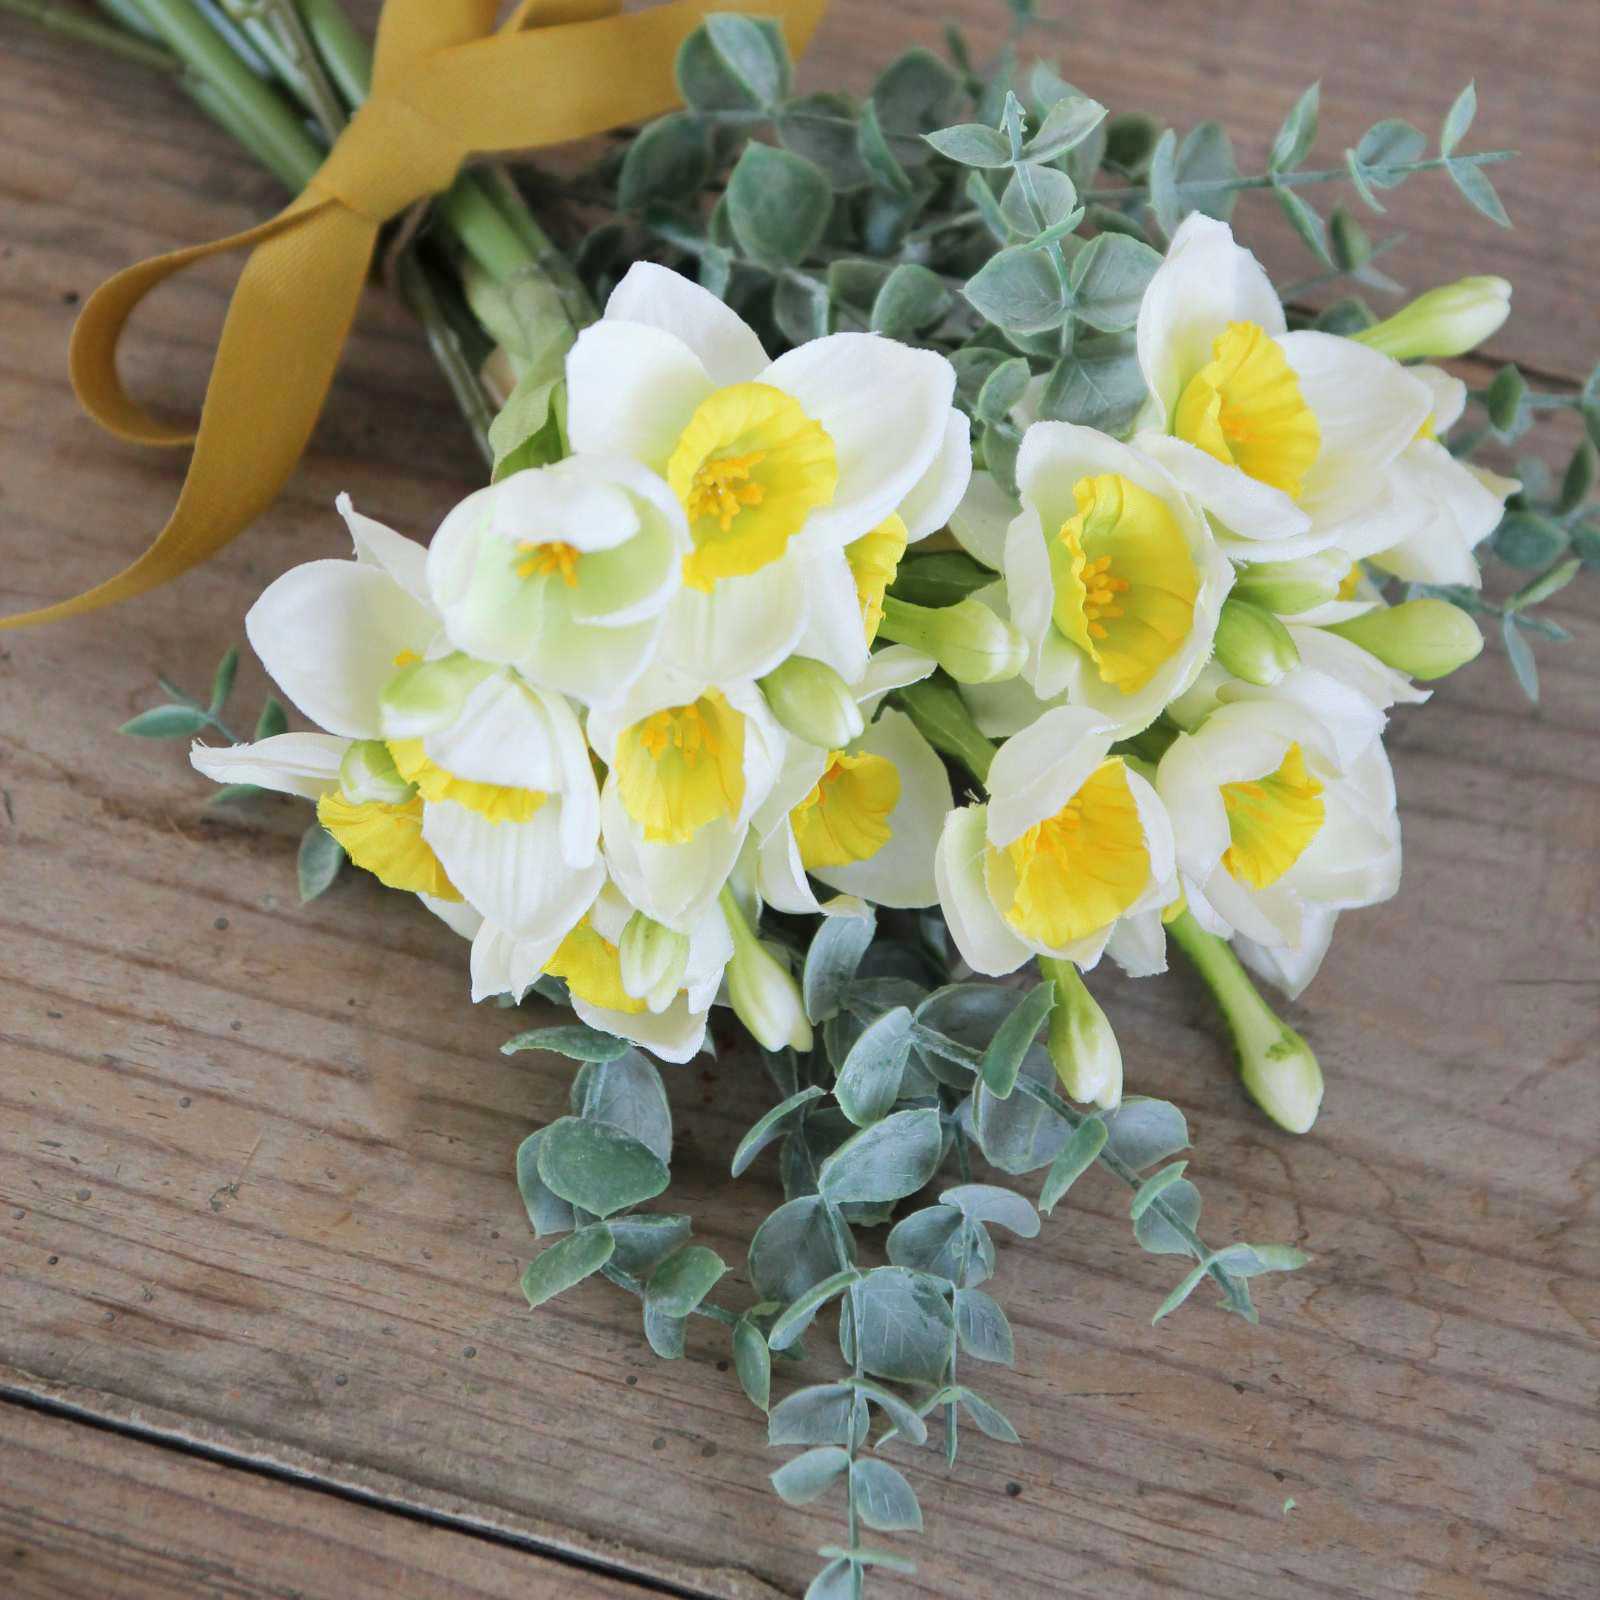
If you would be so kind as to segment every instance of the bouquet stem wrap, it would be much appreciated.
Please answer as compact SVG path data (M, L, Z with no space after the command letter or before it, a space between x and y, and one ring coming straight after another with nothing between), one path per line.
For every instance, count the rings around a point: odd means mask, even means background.
M152 544L120 574L68 600L0 621L0 629L63 619L142 594L212 557L273 502L306 446L336 369L383 225L418 202L446 190L471 155L554 145L660 114L678 101L673 69L677 47L719 0L676 0L643 12L617 15L617 0L525 0L496 32L496 0L388 0L378 26L371 97L360 107L303 193L273 219L238 234L150 259L118 273L90 297L75 327L70 352L71 381L85 410L116 436L139 444L195 447L176 508ZM124 324L148 292L192 262L241 248L250 252L229 306L196 432L157 421L127 393L117 373L116 350ZM820 17L824 0L751 0L746 9L780 18L792 50L803 48Z

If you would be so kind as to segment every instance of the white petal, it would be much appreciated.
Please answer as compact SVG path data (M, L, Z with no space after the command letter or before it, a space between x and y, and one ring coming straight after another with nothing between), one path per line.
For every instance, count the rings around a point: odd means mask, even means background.
M909 541L916 542L946 526L966 493L972 473L971 427L966 415L953 407L947 417L944 439L931 465L900 506L899 514L906 525Z
M873 652L866 668L852 688L864 715L870 717L884 696L891 691L927 679L937 668L937 660L912 647L903 645L890 645Z
M1004 550L1005 593L1010 619L1029 648L1023 674L1042 699L1053 699L1065 686L1065 677L1058 667L1041 681L1045 645L1055 631L1053 621L1054 587L1046 538L1037 509L1027 504L1008 529Z
M935 873L941 905L958 952L975 972L998 976L1015 970L1031 957L1031 950L1009 928L989 898L985 877L986 826L985 807L967 806L949 812L935 855Z
M768 358L756 334L725 302L688 278L653 263L636 262L609 296L605 311L606 319L645 324L675 336L698 357L714 384L724 387L753 379L768 365Z
M326 734L294 732L229 747L211 747L195 742L190 751L193 767L219 783L243 783L315 800L337 786L339 769L349 741Z
M680 675L713 684L765 676L793 652L809 617L805 597L796 581L805 558L801 551L791 549L784 557L748 575L723 579L709 593L685 586L671 602L660 650L662 664Z
M1432 399L1429 388L1392 359L1349 339L1312 331L1284 334L1278 342L1298 379L1304 400L1315 413L1321 437L1319 454L1304 479L1302 503L1320 523L1338 518L1369 494L1371 476L1387 466L1417 435L1430 414Z
M708 1008L691 1009L686 996L681 993L659 1014L648 1010L636 1013L616 1012L592 1005L576 994L571 995L573 1009L581 1020L598 1029L636 1044L665 1062L679 1064L689 1061L704 1047Z
M1001 487L991 474L985 471L975 471L961 500L948 517L950 531L960 545L978 561L996 571L1003 567L1005 540L1010 523L1018 513L1019 503Z
M713 905L737 860L745 831L720 820L706 824L685 844L648 843L620 801L613 777L601 791L600 807L605 856L612 875L631 902L656 920L683 932Z
M483 925L483 916L469 903L461 900L451 901L424 893L418 893L417 897L427 909L460 936L470 941L476 938Z
M336 499L336 508L345 521L354 543L356 560L383 569L415 598L426 604L429 598L426 575L427 547L356 511L350 496L342 492Z
M794 914L815 914L820 908L805 871L792 827L786 816L755 848L755 869L757 892L762 902L776 910Z
M1131 977L1153 976L1165 972L1168 967L1165 930L1159 907L1143 912L1126 915L1119 920L1106 945L1106 953Z
M822 542L847 543L876 527L907 498L932 465L945 439L954 386L954 371L944 357L869 334L841 333L810 341L778 358L757 380L788 392L831 437L838 461L838 486L831 504L812 513L806 524L806 535Z
M1251 253L1235 243L1229 225L1194 211L1174 234L1166 259L1148 284L1138 315L1136 338L1139 362L1148 387L1160 410L1163 427L1189 378L1212 358L1214 341L1231 322L1252 322L1276 336L1286 327L1281 303L1264 271Z
M598 861L581 868L568 867L563 857L561 830L562 800L552 796L526 823L494 822L451 802L431 803L424 807L423 837L436 854L454 885L493 923L518 939L546 939L563 935L588 908L605 876Z
M831 887L886 907L904 908L930 906L939 900L932 859L946 818L954 804L946 767L906 715L887 708L850 749L883 756L894 764L900 778L900 796L889 818L891 839L871 858L841 867L815 870L814 876Z
M1429 389L1432 407L1429 420L1434 434L1440 438L1459 420L1466 407L1468 392L1466 383L1440 368L1429 364L1419 364L1407 368L1408 372Z
M1244 965L1279 988L1291 1000L1297 999L1309 984L1319 968L1330 945L1337 917L1336 912L1308 906L1304 916L1300 942L1295 948L1264 946L1242 937L1234 939L1234 948Z
M1419 688L1405 675L1387 666L1353 642L1319 628L1303 628L1291 622L1290 632L1300 652L1303 666L1315 672L1327 675L1355 689L1381 710L1385 711L1395 704L1419 704L1431 698L1431 691Z
M1046 712L1033 724L1007 740L995 757L986 782L992 798L987 810L988 841L1003 849L1035 824L1056 814L1087 780L1105 758L1113 739L1110 724L1102 714L1087 707L1061 706Z
M1312 519L1282 491L1257 480L1177 438L1147 432L1136 437L1137 448L1157 462L1215 518L1225 532L1250 545L1272 543L1272 551L1247 549L1240 554L1251 559L1292 559L1295 554L1313 553L1311 548L1304 548ZM1321 549L1327 541L1312 543Z
M791 559L795 585L789 604L804 607L806 625L792 652L821 662L833 668L847 684L855 684L867 670L869 652L853 575L842 548L793 551Z
M630 456L659 472L664 466L695 409L716 387L699 359L679 338L647 324L604 320L583 330L567 357L568 435L572 451Z
M1427 513L1407 537L1373 554L1375 564L1410 582L1480 587L1481 574L1472 550L1500 523L1504 500L1436 441L1420 440L1407 448L1389 470L1397 494L1409 497L1428 508Z
M541 974L572 925L536 938L521 938L485 919L474 936L470 962L472 997L474 1004L507 993L519 1001Z
M439 629L435 614L380 568L352 561L322 560L295 567L271 584L246 615L247 638L271 677L304 714L329 732L353 738L379 738L378 695L397 669L396 658L407 653L425 655Z

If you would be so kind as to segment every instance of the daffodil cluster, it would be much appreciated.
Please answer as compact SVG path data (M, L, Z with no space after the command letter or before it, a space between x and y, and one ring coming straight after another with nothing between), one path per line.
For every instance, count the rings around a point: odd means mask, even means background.
M1293 996L1318 968L1339 913L1392 895L1401 865L1394 787L1382 741L1387 710L1476 651L1471 622L1436 599L1386 605L1375 578L1463 585L1512 485L1460 465L1439 441L1464 404L1457 380L1387 354L1381 327L1362 340L1287 329L1278 295L1226 226L1197 213L1184 222L1142 300L1136 342L1149 400L1127 439L1037 416L1037 386L1021 400L1015 478L973 469L968 427L944 356L873 334L836 332L770 360L755 332L718 298L664 268L634 265L565 362L565 458L504 477L452 509L425 548L342 505L355 559L309 562L274 582L247 618L250 641L281 688L321 730L193 753L205 773L305 794L354 863L422 901L470 941L473 997L514 996L555 977L584 1021L677 1061L697 1053L719 998L766 1048L810 1045L809 1028L784 949L761 938L763 912L832 917L938 906L968 968L1002 976L1037 958L1059 988L1052 1049L1070 1093L1112 1107L1121 1095L1121 1055L1079 976L1108 954L1132 975L1164 970L1169 927L1200 928ZM981 579L939 605L912 604L895 589L913 544L946 528L982 567ZM970 731L960 804L920 695L936 672Z

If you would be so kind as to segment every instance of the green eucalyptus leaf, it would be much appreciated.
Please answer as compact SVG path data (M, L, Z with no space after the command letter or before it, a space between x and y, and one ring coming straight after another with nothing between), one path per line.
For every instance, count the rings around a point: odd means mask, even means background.
M747 1313L735 1325L731 1336L734 1367L745 1394L757 1408L764 1412L769 1409L771 1385L771 1357L765 1336Z
M888 1202L916 1192L932 1176L942 1152L942 1134L938 1110L928 1108L899 1111L851 1136L823 1162L818 1180L822 1194L835 1205L847 1202Z
M687 1215L675 1214L635 1213L611 1218L608 1224L614 1237L613 1265L635 1277L647 1277L661 1260L682 1246L689 1238L692 1228L691 1220Z
M1074 261L1070 276L1074 294L1073 313L1091 326L1105 333L1121 332L1133 327L1144 292L1163 258L1147 244L1122 234L1102 234L1090 242Z
M287 713L282 703L272 696L268 696L263 706L254 728L253 739L258 742L265 739L278 736L287 731L288 725Z
M969 1183L944 1190L939 1197L939 1204L958 1210L972 1221L1002 1226L1022 1238L1036 1237L1040 1230L1039 1216L1032 1204L1022 1196L1004 1187L978 1183Z
M527 1136L518 1148L516 1159L516 1180L530 1221L537 1236L570 1231L575 1226L575 1217L571 1206L552 1191L539 1176L537 1169L538 1148L546 1130L540 1129Z
M1013 408L1022 400L1031 377L1029 365L1025 358L1019 356L1001 360L992 367L977 395L974 412L979 421L992 422L1008 417Z
M1000 1306L985 1292L972 1288L957 1289L954 1297L956 1326L962 1349L977 1360L1008 1365L1015 1359L1014 1337L1008 1320Z
M613 1242L609 1228L602 1222L589 1225L561 1239L546 1249L528 1265L522 1276L521 1285L530 1306L535 1308L601 1269L612 1256Z
M789 150L752 141L744 150L728 179L726 193L728 217L735 238L746 254L765 265L795 265L811 251L821 238L832 206L832 189L825 174L813 163Z
M1511 220L1495 188L1480 165L1457 160L1447 162L1447 172L1459 191L1475 209L1501 227L1512 227Z
M894 60L878 77L872 88L872 99L884 129L899 135L917 136L940 128L950 117L960 93L960 80L942 60L927 49L913 48Z
M579 1023L548 1026L525 1031L506 1041L500 1048L502 1054L510 1055L525 1051L547 1051L585 1062L603 1062L619 1059L634 1048L626 1041Z
M1518 613L1507 610L1502 618L1501 633L1509 662L1516 680L1531 704L1539 704L1539 682L1537 666L1532 649L1518 624Z
M684 1354L686 1339L686 1318L675 1316L647 1303L643 1309L643 1325L646 1338L652 1350L659 1358L667 1360L680 1359Z
M767 1336L768 1348L775 1350L785 1349L801 1337L819 1310L830 1301L846 1291L861 1276L853 1267L834 1273L812 1286L787 1306L774 1322Z
M820 1023L837 1014L846 1004L851 984L875 932L875 917L870 913L864 917L840 916L825 918L812 939L802 971L802 995L807 1016L813 1024Z
M790 1395L772 1409L769 1416L768 1439L771 1445L808 1445L849 1444L858 1405L854 1388L847 1382L809 1386Z
M1020 1444L1020 1438L1011 1422L995 1407L971 1390L964 1387L958 1390L959 1402L977 1427L987 1436L1003 1443Z
M1485 405L1491 424L1503 437L1514 437L1524 431L1527 423L1527 383L1515 364L1507 364L1497 371L1486 392Z
M1073 95L1058 101L1050 107L1037 131L1025 144L1023 154L1030 161L1043 163L1054 160L1071 150L1088 138L1107 116L1107 108L1085 95Z
M1319 116L1320 83L1313 83L1299 97L1280 128L1272 146L1268 162L1269 171L1275 173L1295 169L1305 160L1316 138Z
M935 1384L942 1378L948 1360L953 1316L942 1279L925 1273L896 1266L878 1268L859 1283L846 1305L852 1353L858 1353L861 1367L877 1376L908 1383Z
M1055 168L1024 163L1014 171L1002 194L999 208L1009 228L1018 234L1033 236L1074 216L1077 205L1077 192L1071 178ZM1039 209L1035 215L1034 201Z
M1458 145L1469 129L1476 114L1476 96L1475 81L1469 81L1452 104L1442 124L1440 139L1440 154L1448 157Z
M913 263L903 263L895 267L884 281L874 301L870 319L870 330L901 341L910 340L939 322L950 306L951 294L939 277L926 267Z
M139 714L121 725L117 731L122 734L149 739L191 738L211 726L205 712L189 707L175 704L158 707Z
M1002 1100L981 1083L976 1088L973 1105L973 1132L987 1161L1001 1171L1015 1175L1029 1172L1053 1162L1070 1135L1070 1126L1032 1095L1015 1093ZM1037 1045L1024 1056L1020 1074L1039 1084L1054 1085L1055 1074L1046 1049Z
M564 403L564 379L543 376L537 367L520 377L506 402L490 423L487 438L494 457L490 480L497 483L512 473L553 463L565 453L560 414Z
M895 1432L918 1446L927 1442L927 1431L921 1417L897 1394L869 1380L855 1380L850 1387L879 1408L889 1420Z
M1175 178L1182 215L1196 210L1225 222L1232 216L1238 192L1226 186L1240 176L1228 134L1220 122L1208 121L1199 124L1186 135L1175 155Z
M917 605L939 607L952 605L995 582L995 572L982 566L964 551L938 551L902 561L891 585L891 592L897 597Z
M902 1078L911 1047L912 1012L900 1005L882 1014L860 1033L842 1064L834 1090L836 1100L847 1117L858 1127L865 1127L887 1116L899 1095Z
M971 171L963 188L968 200L978 211L987 229L997 242L1006 243L1010 236L1010 228L1000 208L999 197L982 171Z
M1423 155L1427 141L1421 131L1401 119L1386 119L1372 126L1362 138L1355 149L1354 158L1370 186L1387 189L1397 186L1405 177L1404 169Z
M736 1149L731 1166L732 1176L737 1177L743 1174L762 1150L786 1132L791 1124L806 1106L827 1092L819 1085L812 1085L798 1092L770 1110L747 1131Z
M1011 162L1011 148L1008 140L995 128L978 123L956 125L925 134L924 138L938 153L962 165L982 169L993 169L1009 166Z
M779 112L776 125L779 138L785 147L816 164L827 176L835 192L850 192L865 187L872 179L859 153L857 139L858 107L845 95L823 91L786 102Z
M671 1117L665 1087L655 1065L638 1050L632 1049L606 1061L588 1063L576 1074L569 1103L573 1114L614 1125L646 1145L663 1162L670 1161L672 1141Z
M628 146L618 178L617 205L623 211L639 210L652 201L678 201L699 191L710 178L712 159L709 125L697 113L673 112L646 125Z
M1160 123L1146 113L1126 112L1111 117L1106 126L1106 144L1104 159L1107 165L1135 178L1142 176L1148 169L1163 130Z
M1069 421L1120 437L1128 432L1147 398L1147 390L1131 335L1099 335L1076 339L1071 352L1060 358L1048 376L1039 402L1041 419Z
M313 822L302 835L297 854L297 875L299 896L302 903L308 903L324 894L336 881L348 858L344 846L318 822Z
M1514 594L1505 604L1508 611L1521 612L1552 597L1566 587L1577 575L1583 565L1582 557L1574 556L1550 569Z
M1177 1160L1142 1182L1132 1198L1130 1205L1130 1217L1136 1221L1146 1213L1159 1195L1181 1179L1188 1163Z
M837 1480L850 1469L850 1455L845 1449L836 1445L826 1445L816 1447L791 1460L769 1475L773 1488L787 1504L799 1506L815 1501Z
M1153 1253L1185 1254L1191 1250L1190 1242L1166 1213L1171 1213L1192 1231L1201 1212L1201 1196L1193 1184L1180 1175L1163 1184L1160 1193L1151 1197L1146 1208L1134 1220L1135 1237L1143 1249Z
M1145 1096L1126 1096L1115 1110L1099 1114L1107 1130L1106 1151L1137 1171L1152 1165L1188 1147L1189 1140L1187 1124L1182 1112L1169 1102Z
M1039 1208L1046 1214L1050 1214L1075 1181L1092 1166L1107 1142L1109 1128L1098 1115L1086 1118L1074 1132L1052 1164L1042 1187Z
M667 1166L648 1146L624 1131L609 1124L570 1116L557 1120L547 1128L538 1152L538 1175L553 1192L575 1206L603 1218L663 1192L670 1178Z
M985 1227L969 1222L959 1211L939 1204L909 1214L893 1227L886 1242L886 1252L892 1264L918 1269L962 1286L973 1287L991 1278L995 1263L994 1245Z
M855 1460L849 1464L851 1495L861 1522L877 1531L922 1531L923 1525L922 1514L912 1487L902 1474L887 1462L871 1457Z
M1047 253L1014 247L994 254L965 285L966 298L983 317L1000 327L1022 333L1040 332L1060 326L1069 309L1068 293Z
M647 1282L645 1304L668 1317L682 1318L691 1314L726 1272L727 1266L714 1250L702 1245L689 1244L679 1248L656 1265Z
M1364 265L1373 256L1372 240L1352 215L1342 207L1335 207L1331 214L1329 225L1329 246L1335 265L1342 271L1352 271Z
M759 109L760 102L756 93L727 62L712 40L708 28L703 24L686 37L678 52L675 65L676 78L681 96L689 107L704 112ZM764 20L754 25L778 31L774 23Z
M770 108L788 92L791 74L789 57L782 33L770 20L760 21L732 13L720 13L707 17L705 29L712 47L729 72L761 107Z
M1170 239L1184 216L1184 205L1177 186L1177 136L1174 130L1168 128L1159 137L1152 152L1148 168L1148 182L1150 203L1160 230Z
M830 330L830 302L826 285L808 274L786 273L775 282L773 297L773 315L785 337L797 345L822 337Z
M1294 190L1280 184L1274 184L1272 192L1291 225L1309 250L1325 265L1331 268L1336 266L1328 246L1326 226L1322 218L1307 201Z
M855 1567L847 1557L840 1557L831 1560L818 1572L806 1590L803 1600L858 1600Z
M1565 470L1555 509L1557 516L1570 515L1584 505L1593 491L1600 468L1600 455L1593 441L1585 437L1581 439Z
M869 101L862 109L857 127L856 146L858 156L876 184L896 195L909 197L913 192L912 180L893 150L881 124L875 102Z
M789 1305L837 1271L838 1261L834 1233L827 1221L824 1203L817 1194L793 1198L772 1212L758 1227L748 1249L748 1270L753 1287L762 1299Z
M210 710L213 715L220 714L232 692L237 674L240 655L238 647L230 647L221 659L214 673L211 693Z
M1209 1264L1202 1260L1193 1267L1163 1301L1151 1319L1153 1324L1158 1322L1181 1306L1209 1273Z

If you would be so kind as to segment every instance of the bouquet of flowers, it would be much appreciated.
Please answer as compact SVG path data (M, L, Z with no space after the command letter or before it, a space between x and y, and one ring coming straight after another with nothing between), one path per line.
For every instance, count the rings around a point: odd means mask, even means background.
M721 1323L771 1441L800 1451L771 1475L792 1504L833 1493L845 1505L848 1536L825 1550L811 1600L858 1596L873 1568L904 1569L862 1533L921 1526L916 1495L884 1450L926 1445L934 1421L953 1462L963 1425L1015 1443L1018 1433L973 1381L985 1362L1009 1362L1014 1338L991 1281L995 1228L1028 1238L1091 1166L1128 1187L1136 1243L1186 1261L1157 1318L1205 1284L1252 1319L1250 1278L1299 1266L1298 1250L1257 1242L1211 1247L1200 1234L1184 1114L1174 1104L1126 1091L1112 1023L1089 990L1105 960L1136 977L1165 972L1174 944L1214 993L1235 1046L1242 1086L1280 1128L1308 1130L1324 1083L1312 1051L1257 990L1252 974L1293 998L1314 978L1341 913L1392 897L1401 882L1397 797L1383 743L1388 713L1479 654L1477 614L1494 614L1530 694L1537 692L1527 634L1559 635L1535 611L1599 546L1586 441L1558 492L1471 460L1485 440L1505 442L1539 409L1570 404L1596 429L1595 385L1575 396L1534 395L1511 367L1476 394L1433 362L1463 354L1496 330L1508 312L1509 284L1477 277L1423 295L1379 321L1356 297L1313 316L1275 285L1229 228L1237 192L1269 188L1320 263L1315 281L1394 289L1343 209L1329 221L1301 192L1341 177L1381 212L1414 173L1442 169L1479 211L1505 221L1484 168L1504 153L1464 154L1470 86L1445 119L1436 157L1415 127L1385 121L1347 153L1342 168L1308 171L1318 92L1292 107L1261 177L1244 177L1213 122L1180 139L1153 118L1109 115L1046 62L1024 71L1012 46L979 71L953 33L948 63L918 50L891 64L861 104L835 93L795 95L782 31L770 21L718 14L687 32L675 61L684 108L649 122L578 175L467 176L401 248L410 296L492 461L491 482L448 511L425 544L340 501L351 559L313 560L271 583L244 625L253 650L314 731L293 731L272 702L250 742L217 743L235 658L206 702L175 692L125 731L201 738L193 762L236 797L264 788L296 795L316 811L300 850L302 892L321 893L346 861L415 897L465 940L472 1001L529 1006L506 1050L557 1052L578 1065L569 1112L521 1146L515 1176L534 1232L545 1239L521 1286L532 1306L596 1276L638 1298L650 1347L683 1354L687 1318ZM726 1007L776 1102L733 1158L735 1177L770 1149L785 1201L749 1243L748 1294L718 1295L729 1264L692 1236L692 1218L651 1205L669 1190L669 1070L710 1047L711 1019ZM331 6L240 8L299 20L305 51L277 62L343 116L366 91L358 43ZM122 0L105 8L151 51L194 49L165 23L186 8ZM1500 605L1481 597L1483 542L1540 573ZM806 1339L814 1352L835 1336L841 1375L795 1388L784 1382ZM533 214L574 231L571 265ZM1132 1088L1156 1088L1151 1063L1128 1062Z

